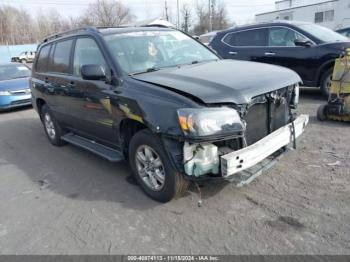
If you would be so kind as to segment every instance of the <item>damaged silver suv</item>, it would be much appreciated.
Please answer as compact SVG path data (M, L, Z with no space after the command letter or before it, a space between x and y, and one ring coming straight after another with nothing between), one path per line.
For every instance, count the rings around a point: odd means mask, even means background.
M47 38L40 44L33 68L31 84L33 104L41 119L49 141L54 145L59 146L70 143L90 151L111 161L128 160L136 180L145 193L157 201L167 202L184 189L188 181L219 179L229 180L238 185L248 184L276 159L303 131L308 122L308 115L301 115L296 118L293 111L298 105L300 79L297 74L286 68L258 63L228 60L222 60L209 49L189 36L173 29L154 27L110 28L93 28L89 27L57 34Z

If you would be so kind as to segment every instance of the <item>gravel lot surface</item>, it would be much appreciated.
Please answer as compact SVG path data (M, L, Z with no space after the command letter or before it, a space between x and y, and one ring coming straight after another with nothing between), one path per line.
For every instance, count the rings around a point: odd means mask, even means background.
M70 145L58 149L49 144L36 112L29 108L0 114L0 254L190 254L350 254L350 140L349 123L328 122L320 123L315 118L316 110L323 101L317 91L303 89L300 112L310 114L310 124L306 132L298 141L298 149L287 153L274 168L247 187L238 189L227 183L205 184L202 189L203 207L197 207L198 194L189 192L186 196L166 204L159 204L146 197L138 187L129 182L130 169L126 163L113 164L85 151Z

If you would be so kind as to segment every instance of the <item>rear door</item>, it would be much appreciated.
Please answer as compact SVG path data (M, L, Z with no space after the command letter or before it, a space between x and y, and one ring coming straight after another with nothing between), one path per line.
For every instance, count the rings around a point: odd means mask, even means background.
M270 64L274 64L283 66L291 69L298 73L304 81L312 80L315 74L318 67L317 52L317 45L306 47L296 46L294 42L297 39L304 39L313 42L299 32L291 28L279 26L273 26L268 29L268 47L265 53L263 61Z
M50 108L54 109L55 105L55 103L53 103L52 94L49 89L49 84L47 80L48 62L49 62L50 52L52 46L53 45L49 44L48 45L42 46L39 51L37 60L35 64L33 66L33 75L31 79L31 85L33 90L33 94L34 94L34 90L38 90L45 99L46 103L50 106Z
M253 61L260 62L265 53L267 42L267 30L264 28L260 28L258 29L250 29L239 31L230 32L225 35L221 40L222 44L222 50L219 51L219 53L223 58L228 59L232 59Z
M66 125L69 125L74 122L70 108L73 103L75 102L76 98L74 87L74 82L72 79L72 70L71 61L72 49L74 41L74 38L69 38L54 43L51 49L49 62L48 65L48 72L46 73L45 80L47 87L48 93L51 97L52 104L51 109L54 110L57 118Z

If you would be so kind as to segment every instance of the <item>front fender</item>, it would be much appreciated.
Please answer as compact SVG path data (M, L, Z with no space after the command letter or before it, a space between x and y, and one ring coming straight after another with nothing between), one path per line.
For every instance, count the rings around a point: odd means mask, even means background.
M130 79L126 81L125 80L122 86L117 88L112 96L111 102L115 113L114 122L116 129L124 119L130 119L141 123L151 130L152 132L173 137L179 137L183 135L182 131L178 122L177 110L180 108L189 107L199 107L199 105L190 99L179 94L158 86L136 80Z

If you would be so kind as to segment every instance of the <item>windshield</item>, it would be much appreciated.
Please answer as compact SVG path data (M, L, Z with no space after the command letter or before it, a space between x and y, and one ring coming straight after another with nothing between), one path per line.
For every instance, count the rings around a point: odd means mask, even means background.
M299 25L300 28L310 34L317 38L323 42L330 43L332 42L349 41L349 39L342 35L330 29L314 24L302 24L304 25Z
M120 65L124 71L130 74L146 72L179 65L190 64L219 59L217 56L197 42L183 33L176 31L144 31L142 32L135 32L110 35L105 36L106 41L115 59Z
M0 65L0 81L6 80L10 80L12 79L29 77L31 76L31 72L26 66L20 65Z

